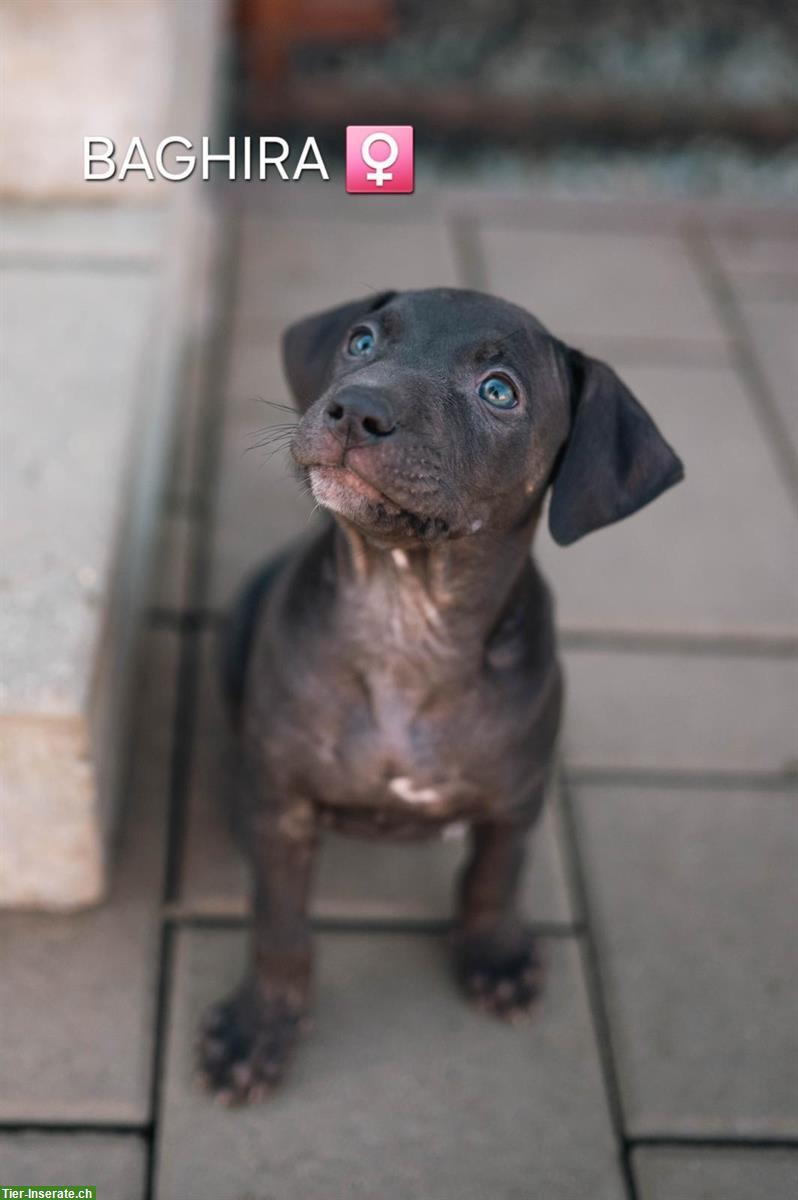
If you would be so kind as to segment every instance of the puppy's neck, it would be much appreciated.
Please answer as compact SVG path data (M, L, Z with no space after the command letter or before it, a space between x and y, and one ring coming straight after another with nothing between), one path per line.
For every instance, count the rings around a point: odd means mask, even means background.
M383 622L387 636L421 645L431 639L445 653L447 647L461 654L470 645L483 646L512 603L514 592L526 564L539 513L535 513L524 525L510 532L479 531L467 536L410 548L383 548L367 540L352 524L336 519L336 563L338 580L349 602L355 605L364 615L372 630Z

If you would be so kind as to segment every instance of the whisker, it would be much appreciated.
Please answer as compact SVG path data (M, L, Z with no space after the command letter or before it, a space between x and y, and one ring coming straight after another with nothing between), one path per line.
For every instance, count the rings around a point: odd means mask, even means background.
M251 444L258 445L268 445L277 441L281 441L285 442L293 438L294 430L280 430L276 431L259 434L255 434L256 441Z
M276 445L258 443L258 444L250 446L244 448L243 454L248 454L256 450L267 450L268 452L265 456L264 461L267 461L277 453L288 451L288 445L285 443L279 443Z
M261 466L266 466L277 454L285 454L287 448L279 445L264 456L261 462Z
M290 427L283 429L269 430L255 433L256 440L249 446L249 449L268 446L275 443L288 444L293 437L294 431L294 427Z
M298 420L298 415L296 410L293 406L280 402L272 400L259 396L254 396L249 399L263 404L275 409L293 414Z
M265 425L256 428L251 431L253 436L268 436L274 434L282 434L295 431L298 426L298 422L286 422Z

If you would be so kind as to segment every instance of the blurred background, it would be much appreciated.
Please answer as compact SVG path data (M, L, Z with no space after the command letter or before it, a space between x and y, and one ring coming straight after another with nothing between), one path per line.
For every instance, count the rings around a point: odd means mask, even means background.
M240 112L252 128L276 120L332 133L358 113L413 122L424 158L437 171L499 181L543 181L567 187L606 186L609 172L624 189L762 189L762 194L786 194L795 183L796 89L796 15L787 5L753 3L568 3L551 7L517 0L471 1L451 9L408 2L278 5L247 0L239 8L242 29Z
M0 263L3 522L0 615L0 1184L93 1183L101 1200L406 1198L596 1200L787 1200L798 1186L798 953L798 570L798 13L781 3L510 2L425 5L403 0L4 0L0 8ZM248 880L229 825L232 748L215 686L215 631L244 574L314 520L284 454L263 447L288 398L279 360L279 334L295 318L374 289L448 285L479 287L525 305L563 339L613 363L686 461L687 481L633 519L561 551L542 530L534 549L554 590L569 690L559 767L524 884L524 905L550 963L547 1001L523 1030L497 1028L462 1004L447 974L445 949L462 841L406 847L327 840L313 906L319 958L317 1024L284 1091L263 1107L233 1114L216 1108L193 1081L193 1040L200 1011L230 987L244 957ZM332 178L233 182L219 163L210 180L83 179L83 137L112 137L119 162L134 136L149 152L173 134L226 152L228 136L284 136L294 165L306 135L316 138ZM413 124L417 182L412 195L347 196L344 185L345 125Z
M773 199L794 195L796 179L798 17L793 6L765 0L700 0L696 3L646 3L641 0L573 0L553 7L522 0L468 0L449 9L405 0L296 0L229 0L224 13L226 104L217 114L217 130L260 132L309 130L339 154L345 123L400 120L415 126L417 146L430 170L503 182L531 181L569 187L606 187L613 178L625 191L718 193ZM149 145L162 130L178 72L189 68L187 34L174 29L175 0L33 0L25 5L8 0L3 6L6 94L3 190L9 194L43 195L78 191L71 142L97 119L125 145L134 132Z

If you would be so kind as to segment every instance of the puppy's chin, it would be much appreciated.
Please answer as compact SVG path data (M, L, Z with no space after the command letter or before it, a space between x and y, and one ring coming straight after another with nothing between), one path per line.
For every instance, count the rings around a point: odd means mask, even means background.
M345 466L317 466L311 467L309 472L311 487L314 497L320 504L345 516L354 516L355 513L367 511L371 506L378 505L391 510L398 515L400 509L386 498L379 490Z
M448 525L442 520L422 517L402 508L349 468L341 466L311 466L308 473L313 496L320 505L355 525L365 534L381 542L409 545L426 542L449 534Z

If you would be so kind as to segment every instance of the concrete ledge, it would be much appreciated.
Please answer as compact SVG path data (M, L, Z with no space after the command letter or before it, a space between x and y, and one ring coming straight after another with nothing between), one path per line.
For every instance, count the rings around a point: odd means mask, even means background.
M0 633L2 659L0 784L3 834L0 840L0 903L66 907L98 900L105 884L104 845L111 826L136 615L144 582L142 554L131 555L134 540L145 546L152 532L153 506L133 503L141 477L150 483L154 466L138 446L139 381L155 293L154 272L120 266L112 272L67 263L26 268L18 264L2 271L6 307L1 369L7 387L3 410L3 570ZM169 416L166 403L153 415L161 432ZM88 226L98 221L84 213Z
M84 723L77 717L35 719L29 716L3 716L0 720L0 791L13 801L3 805L3 851L0 860L0 896L5 904L12 902L20 906L56 908L67 902L73 907L94 903L103 895L105 877L102 844L96 833L97 823L94 782ZM57 870L51 869L51 864L57 857Z
M4 565L0 611L1 674L0 707L0 906L68 910L98 902L109 888L109 853L129 750L129 710L141 618L151 592L160 516L171 460L176 416L190 348L203 338L211 312L206 295L212 284L216 222L204 190L190 184L171 189L167 202L120 220L111 207L41 208L24 216L18 206L0 228L0 265L6 267L3 370L10 402L4 406ZM211 127L224 0L177 4L177 91L170 116L186 133Z

